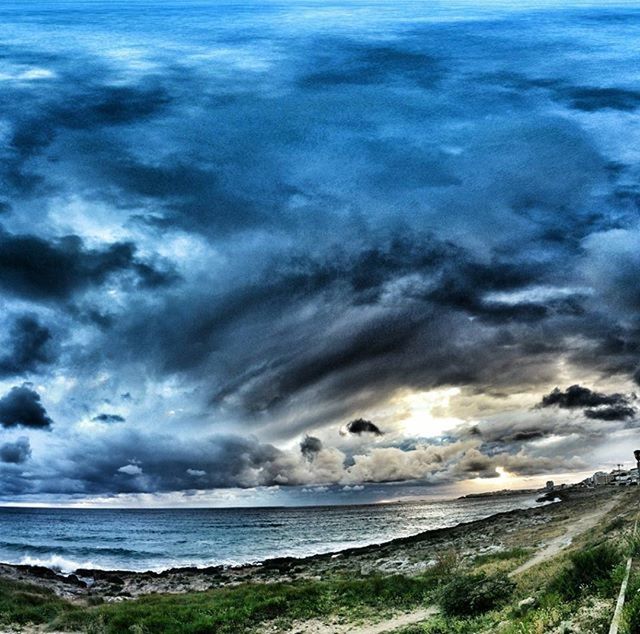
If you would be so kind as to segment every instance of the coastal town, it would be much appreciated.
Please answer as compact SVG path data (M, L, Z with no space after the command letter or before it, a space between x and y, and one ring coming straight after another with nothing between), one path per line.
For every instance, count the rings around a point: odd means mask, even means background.
M638 471L638 467L626 470L621 468L617 468L609 472L602 471L598 471L578 484L578 486L585 486L592 487L608 485L621 486L636 486L639 484Z

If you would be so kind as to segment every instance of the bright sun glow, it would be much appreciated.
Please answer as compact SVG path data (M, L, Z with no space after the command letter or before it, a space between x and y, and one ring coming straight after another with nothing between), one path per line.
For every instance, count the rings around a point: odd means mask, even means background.
M460 388L454 387L406 394L401 397L401 405L408 410L408 414L402 421L405 433L409 436L429 436L439 434L460 424L463 420L448 416L448 412L451 398L456 396L461 392Z

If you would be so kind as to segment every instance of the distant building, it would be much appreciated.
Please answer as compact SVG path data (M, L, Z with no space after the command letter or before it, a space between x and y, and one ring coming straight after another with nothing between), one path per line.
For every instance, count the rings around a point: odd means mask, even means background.
M608 484L612 481L612 475L601 471L598 472L594 473L591 479L594 486L602 486Z

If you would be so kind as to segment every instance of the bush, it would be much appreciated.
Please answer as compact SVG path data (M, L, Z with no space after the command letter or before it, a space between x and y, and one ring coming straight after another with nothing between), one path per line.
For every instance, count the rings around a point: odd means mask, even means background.
M550 590L559 594L566 599L575 599L585 592L590 591L608 590L615 569L621 560L621 553L616 547L606 543L594 547L581 550L572 554L570 558L570 565L560 572L550 585Z
M440 604L444 614L451 615L471 616L486 612L506 602L512 595L515 585L505 574L499 574L488 576L484 574L470 574L457 577L444 588L440 598Z
M432 576L437 577L448 577L460 567L460 557L454 549L446 549L437 553L433 565L428 569L428 573Z

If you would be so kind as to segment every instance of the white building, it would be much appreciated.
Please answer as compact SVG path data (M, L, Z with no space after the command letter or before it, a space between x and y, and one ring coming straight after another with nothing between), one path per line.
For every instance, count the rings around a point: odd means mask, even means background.
M596 472L591 478L593 486L600 486L608 484L613 480L611 474L600 471Z

